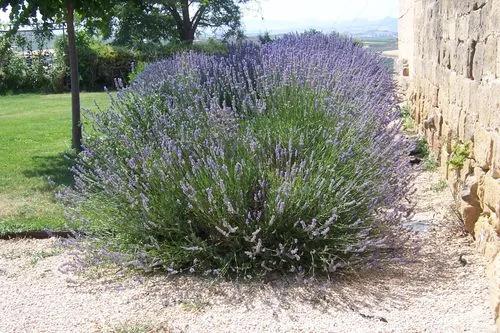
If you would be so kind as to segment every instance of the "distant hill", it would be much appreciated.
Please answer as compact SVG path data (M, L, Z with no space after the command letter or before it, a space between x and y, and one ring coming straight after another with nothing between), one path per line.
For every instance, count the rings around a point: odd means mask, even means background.
M339 32L348 34L354 37L361 38L397 38L398 34L398 20L395 18L387 17L380 20L370 21L372 20L356 20L334 24L333 29Z
M306 22L290 24L283 22L279 24L283 28L275 29L271 29L269 32L273 35L279 35L287 32L302 31L313 29L319 30L325 32L330 32L335 31L353 36L353 37L362 39L393 38L397 38L398 28L398 22L397 18L387 17L379 20L357 19L348 21L334 22ZM247 31L247 36L254 36L264 32ZM270 25L278 26L278 22L270 22ZM288 26L294 26L294 28L285 28Z

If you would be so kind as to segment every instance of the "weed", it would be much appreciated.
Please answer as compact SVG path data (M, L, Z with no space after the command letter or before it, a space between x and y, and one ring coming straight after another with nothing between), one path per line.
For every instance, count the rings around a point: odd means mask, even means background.
M469 158L470 152L470 143L456 143L453 148L452 151L448 164L452 167L452 169L458 170L462 169L464 165L466 160Z
M405 104L401 109L402 125L404 130L408 132L413 132L415 129L415 123L413 118L411 115L411 109L409 105Z
M44 250L36 252L31 255L30 264L34 267L39 261L50 257L55 256L61 253L61 249L56 248L48 250Z
M415 148L414 149L412 153L415 156L422 159L429 157L430 152L428 144L425 138L421 137L419 137L416 142Z
M205 308L210 305L210 303L199 299L195 299L195 300L186 301L182 301L180 305L183 310L191 312L199 312L203 310Z
M171 331L164 325L157 327L147 324L134 324L126 323L114 328L109 332L114 333L166 333Z
M441 180L431 186L431 190L435 192L441 192L448 188L448 184L446 180Z
M424 160L424 164L423 164L425 172L426 171L435 171L438 167L439 165L436 159L432 153L431 152Z

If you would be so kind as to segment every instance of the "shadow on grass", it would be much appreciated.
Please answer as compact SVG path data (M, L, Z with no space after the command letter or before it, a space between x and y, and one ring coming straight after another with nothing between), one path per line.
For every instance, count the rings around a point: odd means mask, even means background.
M74 165L74 161L76 156L74 152L64 152L56 155L44 156L32 156L35 165L34 169L23 171L24 176L32 178L42 178L46 180L45 184L39 189L43 191L51 191L58 187L71 185L73 182L73 176L70 169Z

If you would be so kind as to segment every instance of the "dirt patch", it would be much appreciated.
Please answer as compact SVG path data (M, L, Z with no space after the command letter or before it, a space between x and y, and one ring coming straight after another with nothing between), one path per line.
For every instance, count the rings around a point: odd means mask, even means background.
M5 218L9 216L14 215L18 212L20 208L26 205L27 205L28 201L22 198L12 198L8 196L0 194L0 219Z

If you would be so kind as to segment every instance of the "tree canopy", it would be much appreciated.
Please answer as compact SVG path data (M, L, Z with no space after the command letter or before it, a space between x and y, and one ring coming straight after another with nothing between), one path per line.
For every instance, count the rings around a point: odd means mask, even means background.
M68 5L72 6L75 13L83 19L92 19L92 24L94 25L107 23L115 4L122 1L78 0L0 0L0 9L5 11L10 8L10 20L14 27L18 27L21 25L30 25L38 23L47 25L53 23L58 23L65 22L66 18Z
M218 30L226 37L239 34L241 30L241 10L240 5L250 0L164 0L152 1L131 2L120 4L114 8L115 19L110 22L106 36L114 36L115 42L139 48L144 43L157 43L163 40L177 40L191 44L200 28L207 28Z
M169 39L177 34L175 24L172 15L165 15L162 9L152 3L145 3L125 2L116 5L113 9L113 19L109 21L107 26L102 30L104 37L108 38L112 37L114 44L126 46L141 50L156 45L160 45L163 40Z

